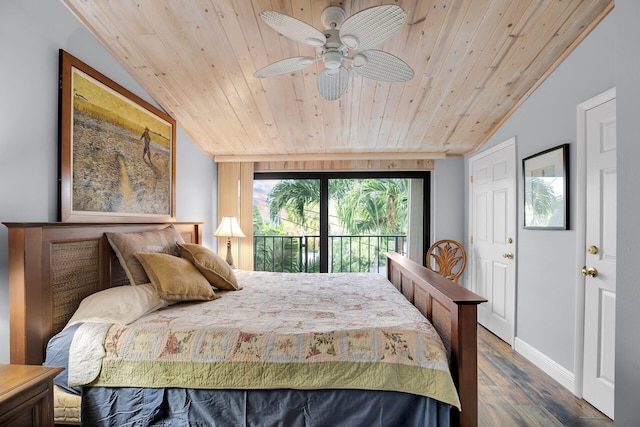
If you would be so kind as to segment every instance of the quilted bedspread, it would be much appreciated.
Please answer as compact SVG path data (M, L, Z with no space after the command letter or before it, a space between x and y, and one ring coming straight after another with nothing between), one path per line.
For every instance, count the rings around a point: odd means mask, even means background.
M75 367L70 363L70 383L85 383L106 387L165 387L227 389L358 389L399 391L430 397L460 408L458 396L450 374L446 352L434 328L384 277L374 273L300 274L237 271L236 275L244 290L220 293L220 298L209 302L179 304L151 313L128 325L101 325L85 323L76 332L71 350L71 360L89 359ZM99 345L91 343L97 336Z

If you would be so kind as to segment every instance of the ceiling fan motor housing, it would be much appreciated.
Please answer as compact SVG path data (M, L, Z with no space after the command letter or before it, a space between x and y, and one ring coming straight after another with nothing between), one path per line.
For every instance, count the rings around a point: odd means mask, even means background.
M324 34L327 40L323 48L322 47L320 53L327 69L334 70L340 67L342 59L346 56L348 50L340 40L339 34L339 30L335 29L326 29Z
M340 38L339 30L333 29L328 29L323 32L326 38L325 46L327 50L339 50L345 47L341 41Z

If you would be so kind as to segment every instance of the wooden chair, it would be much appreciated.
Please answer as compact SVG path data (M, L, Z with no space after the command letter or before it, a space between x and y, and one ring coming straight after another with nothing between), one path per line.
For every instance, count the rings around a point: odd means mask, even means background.
M435 242L428 250L426 256L426 267L439 274L457 283L458 283L458 278L464 271L466 264L466 253L462 245L457 241L445 239Z

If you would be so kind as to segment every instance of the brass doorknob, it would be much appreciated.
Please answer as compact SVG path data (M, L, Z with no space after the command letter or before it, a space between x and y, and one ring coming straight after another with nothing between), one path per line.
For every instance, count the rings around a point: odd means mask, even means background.
M583 276L585 276L596 277L598 273L597 269L592 267L588 268L585 266L584 265L581 271Z
M503 258L509 259L513 259L513 254L509 252L507 253L502 254Z

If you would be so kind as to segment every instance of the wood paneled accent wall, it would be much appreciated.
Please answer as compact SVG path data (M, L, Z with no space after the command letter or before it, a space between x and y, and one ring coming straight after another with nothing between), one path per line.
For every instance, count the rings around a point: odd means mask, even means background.
M232 240L232 249L235 265L239 268L246 270L253 270L253 175L254 171L253 163L229 162L231 163L218 163L218 222L213 229L216 229L223 216L235 216L238 220L240 226L246 237ZM224 257L226 253L226 238L218 238L218 253Z

